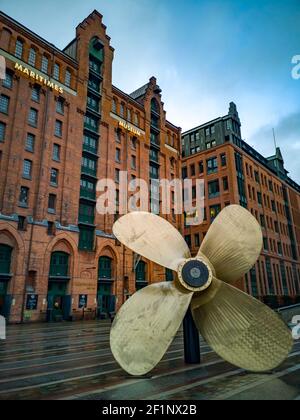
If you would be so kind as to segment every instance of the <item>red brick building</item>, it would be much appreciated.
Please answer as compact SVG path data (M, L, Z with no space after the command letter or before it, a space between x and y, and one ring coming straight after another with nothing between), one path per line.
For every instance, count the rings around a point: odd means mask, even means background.
M264 247L259 260L253 269L239 283L239 287L269 304L275 306L300 302L300 186L288 177L288 173L284 168L284 163L279 147L274 156L268 158L264 157L242 140L241 133L241 125L235 104L231 102L228 114L190 130L182 134L183 159L182 164L183 178L189 177L193 179L204 178L205 182L205 222L198 226L185 227L185 237L193 253L196 253L211 223L220 211L229 204L239 204L247 208L256 218L261 226L264 239Z
M96 10L76 28L76 37L64 50L60 50L5 14L0 13L0 54L6 58L6 79L1 83L0 94L0 313L12 321L80 318L85 307L87 316L106 313L121 305L127 297L148 283L170 278L170 273L148 261L138 258L116 241L111 233L115 215L100 216L96 211L96 184L99 179L110 178L119 182L120 171L128 170L128 181L137 177L149 181L156 178L178 178L181 173L180 129L167 121L160 89L154 77L145 85L129 95L112 85L112 67L114 52L100 14ZM182 216L171 215L169 219L179 230L182 226Z

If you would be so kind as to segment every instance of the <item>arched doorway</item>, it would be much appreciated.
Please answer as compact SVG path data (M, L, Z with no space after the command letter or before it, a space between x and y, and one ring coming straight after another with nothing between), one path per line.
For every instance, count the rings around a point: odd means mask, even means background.
M110 316L111 312L115 312L115 302L116 304L115 296L113 293L113 286L114 282L113 273L113 259L107 256L102 256L99 258L98 273L98 289L97 293L98 311L98 317L105 317Z
M71 306L71 297L67 293L68 283L70 279L69 270L70 256L67 252L57 251L51 254L48 288L48 312L47 321L53 321L68 320L70 316Z
M10 300L8 294L7 296L8 283L11 277L11 261L13 248L9 246L4 244L0 244L0 315L7 317L9 316L10 308Z
M136 271L135 275L136 281L136 291L137 291L147 286L148 285L147 276L147 264L143 261L139 261L139 262L136 267Z

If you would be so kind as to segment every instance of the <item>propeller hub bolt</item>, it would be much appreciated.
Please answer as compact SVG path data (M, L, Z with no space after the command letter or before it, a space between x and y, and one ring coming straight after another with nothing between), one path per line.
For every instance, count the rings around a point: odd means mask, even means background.
M202 291L208 288L212 281L212 271L208 264L200 258L196 257L188 260L184 262L179 266L178 271L178 277L180 282L183 287L191 291Z

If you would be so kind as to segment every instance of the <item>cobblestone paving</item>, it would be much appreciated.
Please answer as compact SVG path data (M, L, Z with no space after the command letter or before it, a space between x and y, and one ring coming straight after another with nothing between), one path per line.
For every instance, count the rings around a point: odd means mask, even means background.
M0 400L31 399L70 399L105 400L148 399L174 400L211 399L277 399L292 400L300 398L300 342L296 342L293 350L286 362L272 373L264 374L250 374L223 361L201 340L202 361L201 365L185 365L183 359L183 338L180 330L165 356L148 378L133 378L126 375L113 359L109 346L109 337L110 323L106 321L91 321L89 322L46 324L9 325L6 341L0 341Z

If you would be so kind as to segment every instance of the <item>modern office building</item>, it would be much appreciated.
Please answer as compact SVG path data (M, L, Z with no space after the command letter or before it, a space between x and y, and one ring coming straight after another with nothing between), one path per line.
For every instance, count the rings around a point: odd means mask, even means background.
M230 204L240 204L249 210L261 225L264 239L264 246L259 260L256 265L238 284L241 288L273 306L288 304L300 300L300 186L288 177L280 149L276 149L275 155L267 158L264 157L242 140L241 131L241 124L235 103L230 103L229 111L227 115L201 125L182 134L182 172L183 178L203 178L205 182L205 222L198 226L185 226L185 238L191 248L193 254L196 253L212 221L224 207Z
M138 177L148 181L161 177L169 179L180 177L181 169L180 128L167 121L160 89L154 76L145 85L131 94L127 94L112 85L112 67L114 52L100 13L93 11L76 29L76 36L62 51L5 14L0 12L0 55L6 59L6 77L0 85L0 313L12 322L80 318L85 310L87 316L106 314L122 304L127 297L148 283L172 278L172 273L134 254L115 240L111 230L117 215L99 215L96 210L97 197L96 186L98 180L109 178L119 183L122 171L128 171L127 182ZM179 229L183 228L182 217L171 214L169 220ZM158 201L149 202L149 209L158 211ZM116 194L116 204L118 208L120 197Z

